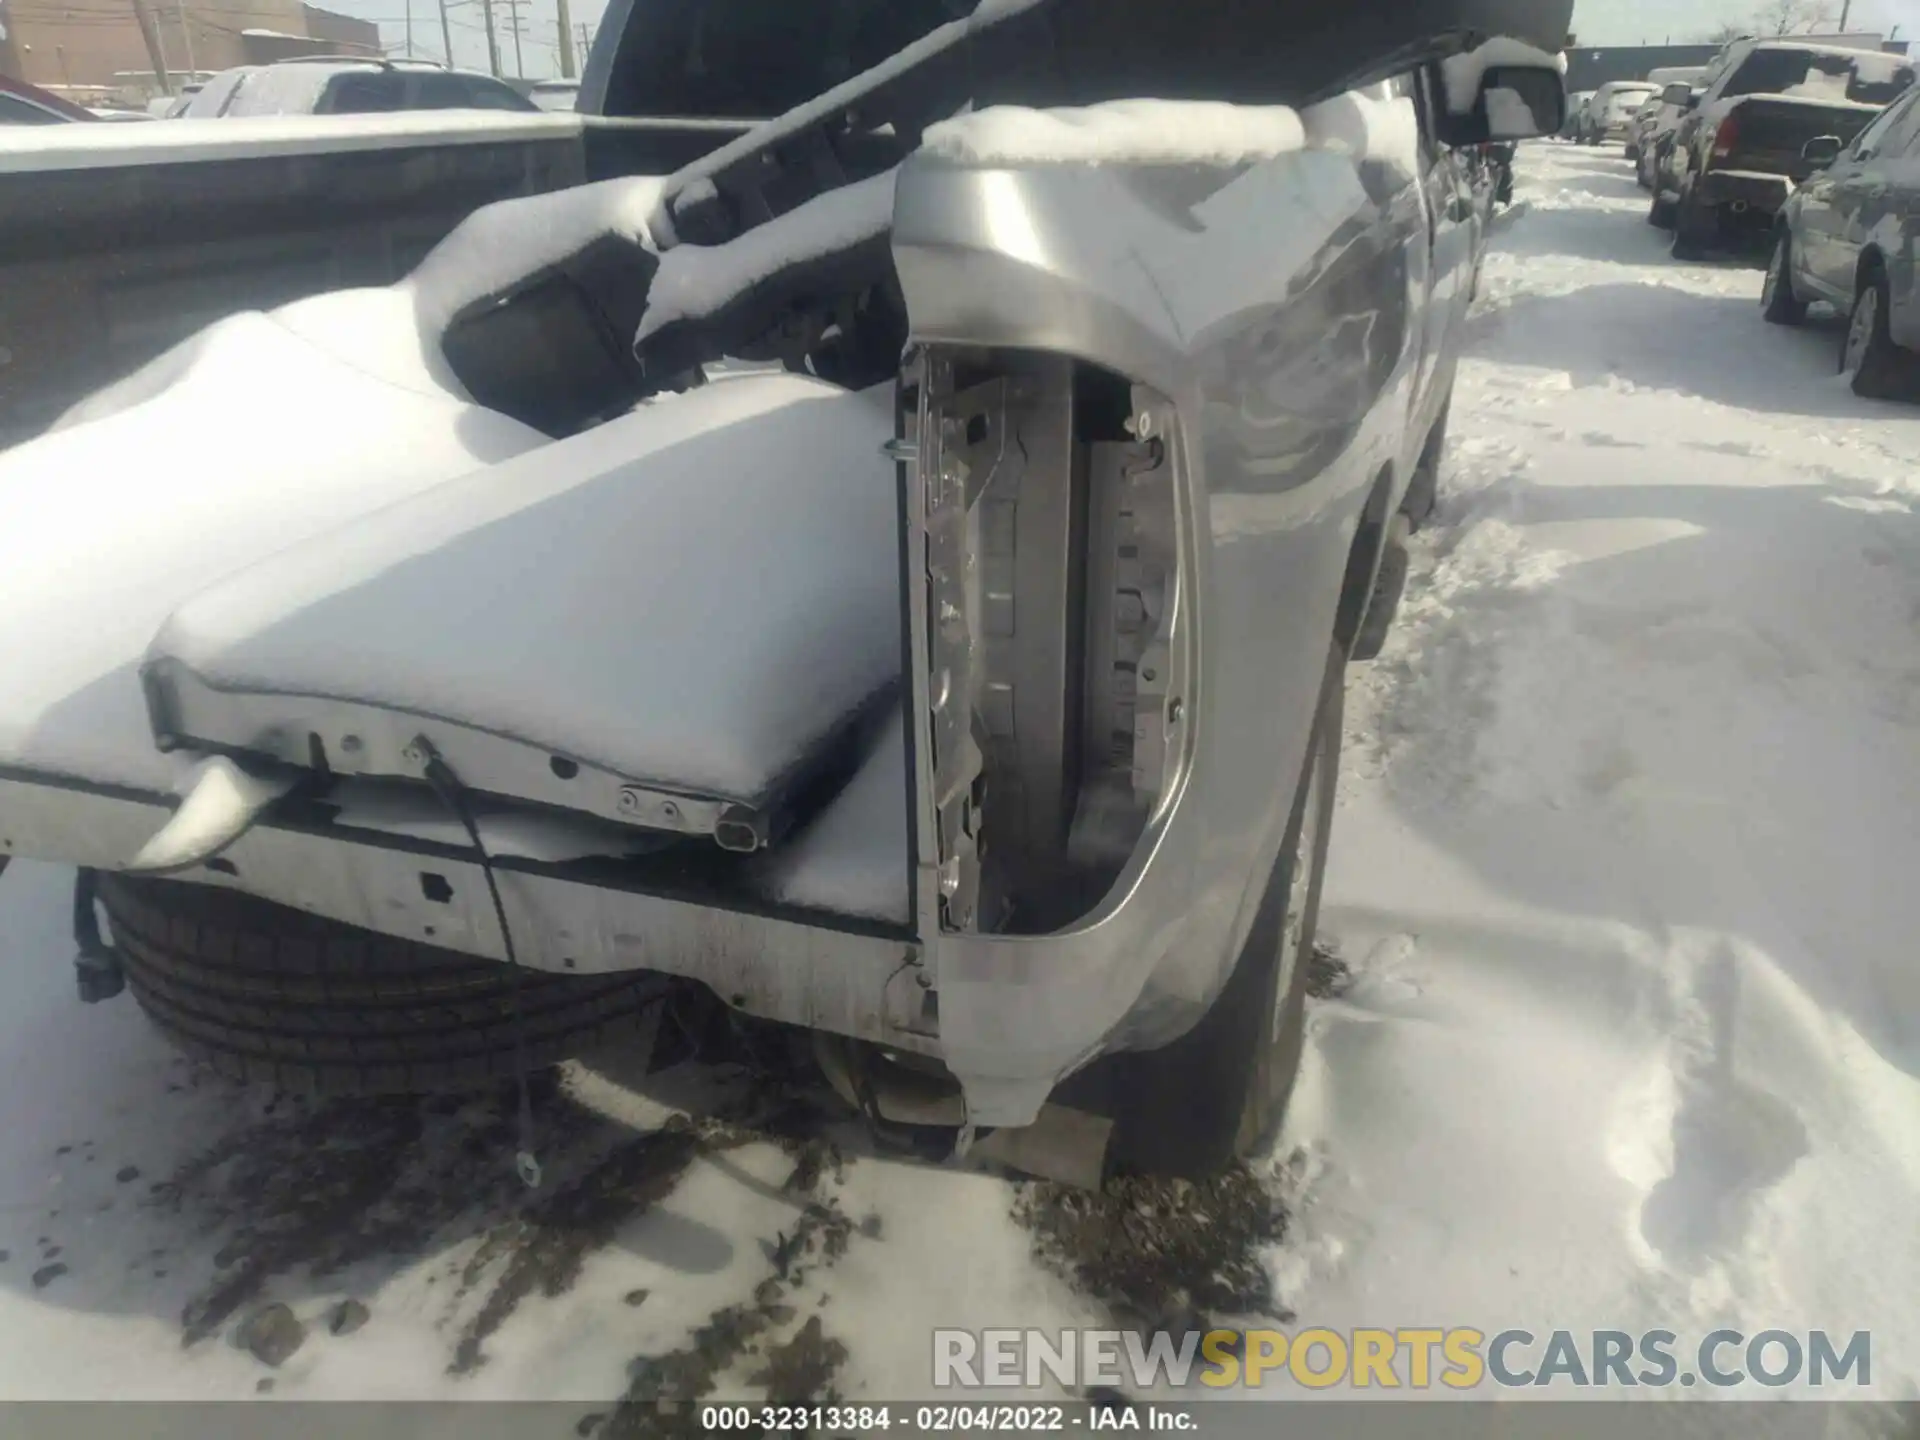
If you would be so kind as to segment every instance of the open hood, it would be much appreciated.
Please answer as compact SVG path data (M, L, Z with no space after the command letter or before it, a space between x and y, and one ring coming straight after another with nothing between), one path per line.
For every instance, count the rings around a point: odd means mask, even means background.
M1239 0L1040 0L1026 7L986 0L978 14L993 9L1013 11L1005 21L976 30L972 71L975 104L1080 105L1138 96L1300 106L1402 70L1417 59L1452 55L1494 37L1509 37L1552 55L1564 49L1572 17L1572 0L1301 0L1274 0L1254 7Z

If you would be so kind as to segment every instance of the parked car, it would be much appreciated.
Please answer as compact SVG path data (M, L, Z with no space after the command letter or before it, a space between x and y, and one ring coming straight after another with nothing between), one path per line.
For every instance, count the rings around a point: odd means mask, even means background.
M1108 1164L1204 1174L1273 1133L1292 1087L1334 797L1346 664L1377 652L1406 575L1406 536L1433 508L1477 239L1459 151L1557 130L1570 3L1376 0L1251 13L1233 0L1163 0L1117 26L1090 0L987 5L679 170L502 202L473 214L398 286L346 290L219 322L0 458L0 495L30 495L0 532L0 801L10 852L74 863L82 985L96 999L125 984L164 1033L227 1072L309 1089L375 1093L492 1084L694 1008L810 1030L823 1067L876 1125L933 1126L957 1149L1065 1106L1093 1115ZM588 110L622 115L662 64L680 117L700 101L663 8L600 46ZM1308 136L1251 115L1228 156L1209 126L1124 104L1143 85L1304 111ZM812 72L784 24L749 47L787 55L775 79ZM701 380L730 356L783 368ZM1068 153L1047 109L1073 109Z
M1656 95L1636 114L1639 124L1629 137L1627 158L1635 161L1637 178L1642 188L1651 188L1648 174L1649 152L1676 126L1685 106L1676 108L1669 103L1669 93L1675 85L1695 86L1706 72L1706 66L1691 67L1658 67L1648 72L1647 82L1655 87Z
M1609 82L1596 91L1587 108L1580 137L1582 143L1592 146L1624 140L1633 115L1648 95L1656 93L1655 88L1644 82Z
M1802 149L1808 163L1821 166L1789 198L1781 212L1762 297L1764 316L1774 324L1793 325L1803 321L1809 301L1825 301L1849 316L1840 344L1839 368L1859 395L1920 400L1920 191L1920 87L1914 87L1843 148L1839 137L1816 137Z
M94 121L100 118L88 110L31 84L0 75L0 125L50 125Z
M1636 180L1640 188L1651 191L1659 168L1669 151L1681 121L1697 106L1703 93L1696 77L1669 81L1659 97L1659 104L1646 128L1636 161Z
M426 61L322 57L302 58L234 68L217 74L178 111L178 118L249 118L273 115L331 115L450 109L535 112L539 107L503 82L487 75L454 70Z
M553 112L571 111L577 108L580 81L571 79L551 79L537 82L529 89L528 98L540 109Z
M1908 57L1787 39L1740 41L1728 47L1709 69L1699 103L1684 116L1658 166L1648 223L1673 229L1675 258L1697 259L1719 244L1742 236L1767 237L1794 186L1811 175L1816 166L1803 152L1808 141L1827 136L1849 146L1885 107L1915 83L1915 62Z
M1625 157L1635 163L1637 168L1642 150L1649 140L1664 106L1664 96L1657 91L1648 95L1631 116L1625 138Z
M1578 140L1582 137L1588 111L1595 93L1591 91L1572 92L1568 98L1567 117L1559 133L1561 139Z

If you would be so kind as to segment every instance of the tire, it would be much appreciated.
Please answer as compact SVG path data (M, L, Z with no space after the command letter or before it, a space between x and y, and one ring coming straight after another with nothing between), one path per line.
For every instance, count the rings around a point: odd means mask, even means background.
M1671 248L1672 258L1683 261L1698 261L1706 258L1710 249L1709 241L1713 232L1714 212L1696 202L1691 189L1682 193L1673 210L1673 225L1674 235Z
M1404 595L1410 560L1406 542L1412 528L1411 520L1404 508L1389 524L1367 611L1350 647L1349 660L1356 662L1372 662L1381 654Z
M1658 189L1658 178L1656 174L1652 198L1647 219L1650 226L1667 231L1674 227L1675 219L1675 211L1674 202L1663 197Z
M1783 225L1779 230L1764 282L1761 302L1763 318L1770 323L1786 326L1798 326L1805 321L1808 305L1797 296L1791 274L1791 239L1789 230Z
M1226 986L1197 1025L1173 1044L1159 1050L1121 1057L1115 1072L1116 1113L1108 1153L1110 1168L1121 1172L1201 1179L1254 1152L1279 1128L1292 1093L1303 1048L1306 990L1332 821L1343 719L1346 657L1338 645L1332 647L1283 846L1262 895L1249 935Z
M507 965L370 932L234 892L171 881L102 874L98 889L133 996L151 1021L174 1044L230 1079L271 1083L291 1092L327 1096L435 1093L488 1088L515 1075L514 970ZM579 977L524 970L519 974L528 1068L544 1070L589 1048L635 1034L664 983L651 972Z
M1838 371L1849 378L1853 393L1867 399L1920 399L1920 358L1894 344L1889 329L1890 293L1884 269L1874 264L1863 273L1841 342Z
M1401 507L1401 513L1406 516L1411 530L1417 532L1428 523L1437 506L1439 480L1450 419L1451 396L1425 443Z

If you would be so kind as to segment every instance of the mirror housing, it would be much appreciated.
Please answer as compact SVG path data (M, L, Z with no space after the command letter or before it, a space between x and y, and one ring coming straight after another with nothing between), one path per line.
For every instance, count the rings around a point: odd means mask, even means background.
M1544 65L1504 65L1489 67L1482 78L1478 96L1472 110L1462 114L1447 112L1440 117L1439 139L1454 148L1535 138L1557 134L1567 119L1567 96L1560 71Z
M1824 135L1809 140L1802 146L1801 158L1818 167L1822 167L1832 164L1838 157L1844 147L1840 138L1836 136Z

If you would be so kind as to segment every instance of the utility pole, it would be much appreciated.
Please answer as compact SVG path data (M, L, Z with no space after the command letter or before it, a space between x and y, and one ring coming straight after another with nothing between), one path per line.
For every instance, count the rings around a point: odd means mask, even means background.
M483 11L484 25L488 50L490 70L495 78L501 78L501 65L493 15L493 0L481 0Z
M527 0L499 0L509 12L508 25L514 40L516 63L516 78L524 78L524 64L522 46L523 27L519 9Z
M572 27L568 0L556 0L557 18L559 61L562 78L574 78L576 74Z
M443 34L443 46L446 65L450 70L455 66L452 52L450 24L448 14L448 0L438 0L439 15Z
M180 0L176 7L176 13L181 29L187 61L189 81L197 76L197 66L185 0Z
M133 8L154 73L164 94L172 96L174 92L157 25L146 0L132 0Z
M1839 24L1839 32L1843 34L1847 33L1847 27L1850 14L1852 0L1843 0L1842 9Z

